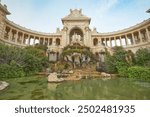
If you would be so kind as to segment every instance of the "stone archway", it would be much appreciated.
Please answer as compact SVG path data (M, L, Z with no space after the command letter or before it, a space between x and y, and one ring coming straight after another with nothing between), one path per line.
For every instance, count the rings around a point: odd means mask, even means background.
M83 43L84 37L83 32L80 28L76 27L77 28L73 28L70 32L69 37L70 38L69 43L71 44L75 43L79 43L79 44Z
M95 38L93 40L93 45L96 46L98 45L98 40L99 39Z
M59 46L60 44L61 43L59 38L57 38L56 41L56 46Z

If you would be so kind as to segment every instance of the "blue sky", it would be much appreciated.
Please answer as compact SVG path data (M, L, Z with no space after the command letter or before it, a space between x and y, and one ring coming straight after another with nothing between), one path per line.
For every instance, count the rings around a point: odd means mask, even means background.
M62 18L69 14L71 8L72 9L82 9L83 14L84 14L92 19L90 27L93 29L93 26L97 28L98 32L110 32L130 27L147 19L150 17L150 14L146 13L146 12L150 7L150 0L2 0L2 4L6 4L11 14L8 18L9 19L14 22L20 25L33 30L44 32L55 32L57 27L62 28L61 18Z

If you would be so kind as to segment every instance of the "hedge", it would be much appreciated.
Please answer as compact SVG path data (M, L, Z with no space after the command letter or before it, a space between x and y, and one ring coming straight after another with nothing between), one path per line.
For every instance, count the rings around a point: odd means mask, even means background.
M129 78L133 78L146 79L150 79L150 68L142 67L138 66L135 66L128 68L128 76Z

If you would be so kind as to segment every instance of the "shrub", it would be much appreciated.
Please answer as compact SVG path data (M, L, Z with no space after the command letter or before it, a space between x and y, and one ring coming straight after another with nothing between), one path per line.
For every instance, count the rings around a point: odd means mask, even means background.
M15 61L11 61L10 64L11 65L5 64L1 64L0 67L0 77L3 78L7 77L8 78L22 77L26 75L25 74L22 67L18 65L17 64Z
M110 53L106 52L105 58L106 70L108 73L118 73L118 69L120 69L121 71L121 67L122 67L124 66L120 66L119 63L123 63L126 64L127 63L126 58L126 54L127 52L121 47L115 47L113 48L114 52L113 55L110 55ZM122 71L124 69L126 68L122 68ZM118 65L118 68L117 67Z
M150 77L150 68L148 68L137 66L132 67L128 68L128 77L131 78L136 78L145 79L149 79Z
M118 72L118 74L122 77L128 77L128 73L127 75L128 72L128 70L129 66L128 63L124 62L117 62L117 67L116 65Z
M30 75L45 69L47 66L48 68L48 59L45 54L44 50L35 48L34 47L30 47L24 48L24 49L11 46L3 45L5 44L0 44L0 77L21 77L25 75Z
M105 58L105 60L106 72L111 73L116 73L117 71L116 65L114 57L110 55L106 55Z
M136 64L142 66L146 66L150 65L150 51L146 48L142 49L139 49L136 53Z

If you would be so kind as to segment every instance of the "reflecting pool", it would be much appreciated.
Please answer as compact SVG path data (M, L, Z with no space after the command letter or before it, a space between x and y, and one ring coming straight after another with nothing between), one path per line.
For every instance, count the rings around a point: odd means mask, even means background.
M79 100L84 100L82 99L89 100L119 100L117 99L125 100L125 99L129 100L135 99L135 100L139 99L143 100L150 99L150 82L126 79L124 78L117 78L109 80L97 79L90 79L78 81L67 81L62 83L56 84L52 83L52 84L47 82L47 78L45 77L35 76L37 77L24 78L10 79L4 80L11 84L10 85L6 90L0 91L0 99L3 100L54 100L74 100L72 99Z

